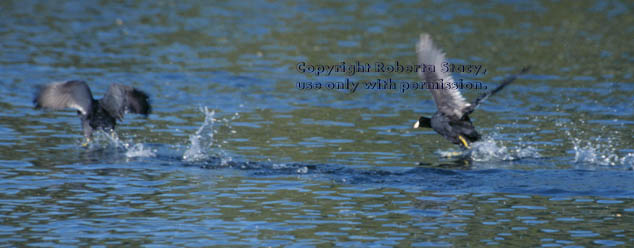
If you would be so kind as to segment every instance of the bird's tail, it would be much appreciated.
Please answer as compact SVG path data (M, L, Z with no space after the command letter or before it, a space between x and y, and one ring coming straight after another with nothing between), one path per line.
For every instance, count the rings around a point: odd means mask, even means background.
M469 114L473 112L479 105L480 103L484 101L489 97L495 94L514 81L518 76L523 74L529 71L531 66L527 66L522 69L518 74L515 74L504 79L500 85L494 89L488 92L483 94L474 101L471 105L467 111L465 111L465 114Z

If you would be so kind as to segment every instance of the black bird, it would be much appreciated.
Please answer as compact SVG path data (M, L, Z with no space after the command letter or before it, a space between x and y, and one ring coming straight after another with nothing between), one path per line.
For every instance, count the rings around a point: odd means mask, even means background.
M495 89L480 96L472 103L467 103L465 99L461 94L456 87L447 87L443 88L435 87L428 87L432 95L438 111L430 118L421 116L418 121L414 124L414 128L424 127L431 128L451 142L457 144L466 149L470 149L470 143L478 141L481 137L470 120L469 115L478 107L481 102L485 100L490 96L498 92L516 79L518 75L514 75L507 78ZM446 62L445 54L433 44L430 35L426 34L422 34L417 45L417 52L419 63L427 66L434 65L435 70L422 70L418 72L424 82L433 84L437 82L446 84L454 82L449 72L444 72L440 69L442 63ZM522 74L526 72L530 69L526 67L519 73Z
M64 82L57 82L38 86L33 102L36 109L45 108L43 109L59 110L69 108L76 109L82 123L84 137L85 137L89 143L94 130L103 130L113 134L117 119L121 121L125 113L129 112L143 115L146 117L151 111L151 106L149 102L149 96L144 92L132 87L114 83L110 85L108 91L102 99L95 100L88 85L84 81L76 80Z

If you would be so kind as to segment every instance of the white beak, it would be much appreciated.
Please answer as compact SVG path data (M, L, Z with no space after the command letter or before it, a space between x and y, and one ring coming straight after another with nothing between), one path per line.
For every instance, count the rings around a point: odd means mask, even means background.
M419 128L420 126L420 122L418 121L416 121L413 126L413 128Z

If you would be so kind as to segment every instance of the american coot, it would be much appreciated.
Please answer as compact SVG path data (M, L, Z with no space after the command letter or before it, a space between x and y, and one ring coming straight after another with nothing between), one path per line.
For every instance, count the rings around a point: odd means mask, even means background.
M453 143L458 144L463 148L470 149L470 143L480 140L481 136L475 129L469 117L469 115L477 108L479 104L490 96L498 92L517 78L518 74L507 78L496 88L489 92L485 93L479 97L472 103L467 103L465 99L456 87L451 87L439 89L438 88L428 87L432 95L438 110L431 118L422 117L414 124L414 128L426 127L432 129ZM445 54L433 44L430 35L426 34L422 34L417 45L417 53L420 64L430 65L434 65L437 70L431 71L432 70L418 71L424 82L440 82L439 78L445 83L450 82L454 82L449 72L444 72L440 69L442 63L446 62ZM521 75L530 69L526 67L520 73Z
M98 100L94 100L89 86L84 81L76 80L64 82L57 82L38 86L33 102L36 109L45 108L43 109L59 110L69 108L76 109L81 120L82 124L84 137L89 142L95 129L103 130L113 134L117 119L121 121L126 112L141 114L147 117L151 110L151 106L149 102L149 96L144 92L132 87L118 84L110 84L108 91L102 99Z

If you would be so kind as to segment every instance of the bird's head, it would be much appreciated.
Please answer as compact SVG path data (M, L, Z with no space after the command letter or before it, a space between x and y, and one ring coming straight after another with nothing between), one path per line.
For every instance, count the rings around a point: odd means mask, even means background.
M427 128L431 128L431 119L423 116L421 116L418 121L417 120L413 126L413 128L420 128L424 127Z

